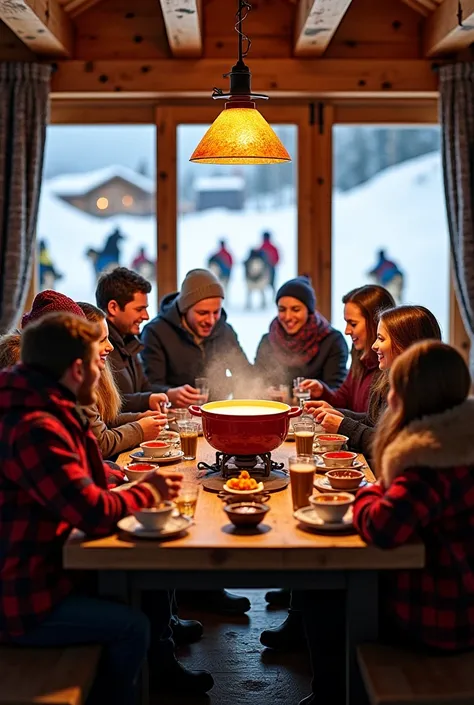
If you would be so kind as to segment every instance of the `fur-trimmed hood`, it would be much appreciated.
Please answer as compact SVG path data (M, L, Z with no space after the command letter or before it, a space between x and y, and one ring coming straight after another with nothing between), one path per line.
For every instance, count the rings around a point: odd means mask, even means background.
M382 458L382 469L381 474L385 487L389 486L395 478L409 468L416 467L446 468L467 465L474 465L474 397L467 399L464 403L442 413L424 417L409 424L384 451Z

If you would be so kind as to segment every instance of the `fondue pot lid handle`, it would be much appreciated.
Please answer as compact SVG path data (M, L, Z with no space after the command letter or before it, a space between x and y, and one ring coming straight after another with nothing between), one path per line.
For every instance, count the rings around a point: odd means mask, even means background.
M190 405L188 408L189 412L194 416L202 417L202 411L200 407L196 405Z
M294 406L292 407L291 407L289 413L288 411L288 416L289 418L293 418L301 415L303 411L303 409L299 407Z

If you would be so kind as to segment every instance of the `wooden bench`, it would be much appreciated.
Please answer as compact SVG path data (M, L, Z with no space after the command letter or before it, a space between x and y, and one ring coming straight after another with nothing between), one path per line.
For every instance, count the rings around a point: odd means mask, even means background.
M84 705L87 696L94 680L101 652L101 647L95 645L59 648L42 648L0 647L0 705Z
M474 652L459 655L441 656L426 655L407 650L375 644L367 644L358 647L358 661L371 705L474 705Z

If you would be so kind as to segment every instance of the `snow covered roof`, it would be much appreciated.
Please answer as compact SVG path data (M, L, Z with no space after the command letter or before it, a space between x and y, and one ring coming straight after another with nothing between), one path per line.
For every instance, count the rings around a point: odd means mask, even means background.
M218 176L214 177L201 177L194 180L194 187L196 191L240 191L245 189L245 179L241 176Z
M48 180L48 184L52 192L60 196L77 196L84 195L114 178L119 177L148 193L153 194L155 191L155 182L148 177L138 173L128 167L120 165L111 165L106 167L85 173L69 174L59 176Z

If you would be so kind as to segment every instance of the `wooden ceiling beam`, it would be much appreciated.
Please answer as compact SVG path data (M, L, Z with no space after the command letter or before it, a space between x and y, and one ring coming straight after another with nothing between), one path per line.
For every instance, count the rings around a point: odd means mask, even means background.
M316 61L301 59L253 59L249 63L255 92L269 92L272 96L357 97L403 97L407 96L436 97L438 89L437 75L432 69L431 62L423 60L390 60L320 59ZM58 97L113 98L140 97L144 98L161 97L210 97L212 87L221 76L229 70L229 59L216 59L186 60L174 59L164 60L158 59L146 61L132 60L60 61L52 78L52 92Z
M159 0L161 5L164 20L169 44L173 56L180 58L196 58L201 56L203 48L202 27L202 4L201 0Z
M70 17L74 18L78 16L84 12L97 4L103 0L67 0L63 6L66 11Z
M474 0L462 0L462 25L459 24L458 15L458 0L445 0L426 20L423 39L424 47L424 54L428 57L454 53L465 49L474 42Z
M23 42L28 48L36 54L58 57L69 57L73 55L74 43L74 32L71 20L56 0L1 0L0 5L0 18Z
M299 56L321 56L325 51L353 0L300 0L297 10L297 17L295 29L295 44L294 55Z
M421 15L425 17L429 16L430 12L430 10L426 8L426 7L419 4L417 0L402 0L403 3Z

